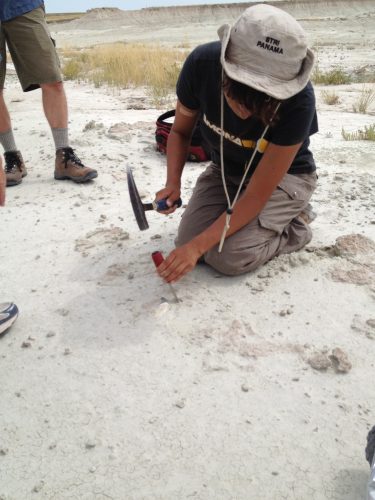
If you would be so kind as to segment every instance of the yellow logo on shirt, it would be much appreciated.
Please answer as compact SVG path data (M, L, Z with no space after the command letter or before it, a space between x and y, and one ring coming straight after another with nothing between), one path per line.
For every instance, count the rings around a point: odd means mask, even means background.
M243 147L247 149L253 149L257 146L258 152L263 153L267 149L268 141L264 139L258 142L258 146L256 141L249 139L242 139L228 132L224 131L223 135L226 140L228 140L237 145ZM221 136L221 128L216 125L208 120L207 116L204 113L203 118L204 123L213 131L218 135Z

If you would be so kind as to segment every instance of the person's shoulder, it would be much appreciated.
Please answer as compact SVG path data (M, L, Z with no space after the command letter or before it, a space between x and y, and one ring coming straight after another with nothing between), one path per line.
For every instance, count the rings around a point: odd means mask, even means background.
M305 87L299 92L287 100L287 104L294 105L300 103L304 103L305 105L310 104L311 106L315 106L315 95L313 86L310 80Z
M297 96L306 97L311 97L315 99L315 95L313 86L310 80L307 84L300 92Z
M207 43L198 46L192 51L192 55L196 60L213 61L215 62L220 60L220 55L221 45L220 41L216 41Z

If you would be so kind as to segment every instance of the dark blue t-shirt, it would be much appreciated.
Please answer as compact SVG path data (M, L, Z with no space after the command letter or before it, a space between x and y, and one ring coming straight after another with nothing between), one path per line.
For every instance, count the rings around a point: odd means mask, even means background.
M8 21L16 17L24 14L31 11L40 6L44 3L43 0L0 0L0 21L3 22Z
M221 77L222 69L220 61L220 55L221 45L219 41L198 46L188 57L184 64L177 83L177 96L180 102L186 107L193 110L200 109L200 124L203 137L211 153L211 159L215 164L220 165L220 149L221 121L220 117L221 83ZM313 156L309 149L309 136L317 132L318 128L313 87L309 82L306 87L296 95L282 102L278 111L278 118L275 124L270 127L265 137L266 141L285 146L302 143L288 172L292 174L309 173L316 169ZM247 162L251 156L256 142L261 136L266 126L258 119L251 117L245 120L239 118L230 108L224 98L224 162L226 173L234 175L241 175ZM262 156L261 152L257 153L252 164L250 175L253 173Z

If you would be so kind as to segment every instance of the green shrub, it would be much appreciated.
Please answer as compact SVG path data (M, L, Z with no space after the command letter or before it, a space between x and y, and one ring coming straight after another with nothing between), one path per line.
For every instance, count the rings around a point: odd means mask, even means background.
M360 95L356 102L352 105L354 113L366 113L369 107L375 99L375 88L373 87L363 87L361 91Z
M338 104L340 101L340 99L338 95L334 92L326 91L322 91L321 93L324 103L330 105Z
M159 104L171 93L175 91L176 82L182 65L187 55L185 51L157 46L138 44L123 44L119 44L100 46L80 52L68 52L68 59L63 68L63 72L66 79L81 79L91 82L97 87L105 84L120 88L127 88L133 86L146 86L155 102Z
M64 77L67 80L76 80L80 76L81 70L81 65L78 60L73 59L69 59L69 60L65 62L62 69Z
M346 141L365 140L371 141L375 141L375 123L373 124L368 126L364 126L364 130L360 129L355 132L346 132L343 127L342 129L342 136Z
M337 85L346 84L351 82L351 78L349 74L345 73L341 68L335 68L329 71L325 72L320 71L319 67L320 66L316 65L312 74L311 80L316 84L329 85Z

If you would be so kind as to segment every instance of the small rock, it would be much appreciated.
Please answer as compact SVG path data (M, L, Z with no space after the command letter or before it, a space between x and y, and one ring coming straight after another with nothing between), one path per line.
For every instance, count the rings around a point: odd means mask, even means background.
M313 369L321 371L327 370L331 365L331 362L329 358L325 354L321 353L317 353L310 357L307 362Z
M162 296L161 303L157 308L155 311L155 315L156 317L160 317L167 313L170 309L170 305L168 300L163 297Z
M301 255L300 254L299 259L302 264L308 264L310 262L310 258L306 255Z
M351 370L352 366L352 365L347 355L343 350L339 348L336 348L332 350L332 354L329 356L336 371L340 373L347 373Z
M246 383L243 383L241 386L241 390L244 392L249 392L250 388Z
M96 443L93 441L92 440L88 440L85 444L85 448L88 449L92 449L96 447Z
M27 341L25 341L21 344L21 348L30 348L31 346L31 342Z
M62 309L57 309L56 312L57 313L62 316L65 317L69 315L69 310L61 308Z
M0 448L0 456L4 456L8 454L9 450L6 448Z
M44 481L41 481L41 482L34 486L32 490L33 493L37 493L41 491L44 486Z
M72 353L72 352L70 348L65 348L65 349L63 353L64 356L69 355Z
M150 237L152 238L149 239L153 240L160 239L163 237L159 234L156 234Z
M89 471L90 473L94 473L96 471L96 467L95 466L91 466L93 467L90 467Z
M46 336L48 338L54 337L56 334L55 332L51 331L47 333Z
M368 238L360 234L349 234L337 238L335 245L333 249L336 256L355 256L359 254L367 254L375 252L375 242Z
M293 267L297 267L300 263L299 258L294 255L289 255L289 258L288 258L290 266Z
M181 401L177 401L175 404L175 406L181 409L185 407L185 400L179 400Z

